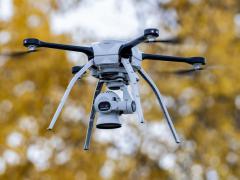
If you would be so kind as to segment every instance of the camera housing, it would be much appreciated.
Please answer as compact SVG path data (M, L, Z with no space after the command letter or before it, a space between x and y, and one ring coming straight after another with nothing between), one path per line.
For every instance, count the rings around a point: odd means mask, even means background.
M131 114L135 112L136 110L136 106L135 102L130 99L131 100L121 100L121 99L115 92L111 91L106 91L106 92L99 94L96 98L94 103L94 107L97 112L99 112L99 116L98 118L96 127L100 129L112 129L121 127L121 124L119 120L119 116L122 114Z

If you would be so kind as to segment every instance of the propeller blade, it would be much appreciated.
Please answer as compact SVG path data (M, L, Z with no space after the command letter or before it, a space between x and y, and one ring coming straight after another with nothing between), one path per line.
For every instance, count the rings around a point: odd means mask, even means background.
M221 69L225 69L225 67L221 65L210 65L208 66L207 66L203 69L206 70L212 70L216 69L220 70Z
M13 58L17 58L22 57L30 53L35 52L38 50L34 50L28 51L30 50L26 51L18 51L8 52L4 52L0 53L0 56Z
M174 44L178 44L182 42L183 41L179 38L170 38L168 39L164 39L160 40L162 39L150 40L144 42L146 43L163 43Z
M184 69L182 70L178 70L171 72L177 75L189 75L201 69L195 70L197 69Z
M168 72L161 72L164 74L172 74L181 76L190 75L190 76L195 74L199 72L200 71L205 71L218 69L222 69L225 67L218 65L213 65L204 67L197 68L185 69L179 70Z

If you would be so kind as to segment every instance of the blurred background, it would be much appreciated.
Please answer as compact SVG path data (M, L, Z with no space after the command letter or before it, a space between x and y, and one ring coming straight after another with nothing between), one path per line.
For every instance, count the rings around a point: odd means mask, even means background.
M220 180L218 179L236 180L240 178L240 63L240 0L129 0L104 0L100 1L88 0L74 0L70 1L58 0L0 0L0 179L78 179L82 180L93 179L194 179ZM188 56L203 56L207 58L207 66L206 70L188 74L173 73L175 70L190 69L191 66L179 63L144 61L142 65L156 83L163 95L177 130L182 140L181 145L176 145L170 133L154 94L144 82L140 79L140 92L146 123L140 125L135 115L122 117L122 128L114 130L103 130L95 129L89 151L83 151L83 147L96 80L88 74L73 89L53 132L47 132L47 128L67 85L72 77L71 67L75 65L84 65L88 59L80 53L46 49L42 49L37 52L25 55L20 52L26 50L22 43L23 39L31 37L50 42L80 45L85 45L106 39L131 39L142 34L144 29L151 27L160 28L160 38L164 39L176 37L182 40L177 44L143 44L138 47L145 52L169 55Z

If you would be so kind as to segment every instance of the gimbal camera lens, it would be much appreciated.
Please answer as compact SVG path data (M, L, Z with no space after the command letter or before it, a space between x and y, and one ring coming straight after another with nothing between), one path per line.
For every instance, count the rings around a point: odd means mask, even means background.
M107 101L102 101L104 102L100 102L98 105L98 109L101 111L109 111L111 108L111 104Z

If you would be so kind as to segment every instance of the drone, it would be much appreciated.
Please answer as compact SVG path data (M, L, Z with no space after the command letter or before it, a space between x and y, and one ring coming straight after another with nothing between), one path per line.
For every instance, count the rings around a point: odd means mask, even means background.
M48 128L48 130L52 130L75 83L80 80L87 70L90 70L92 76L98 80L94 94L86 137L84 145L84 150L89 150L90 141L96 113L99 113L95 128L104 129L113 129L122 127L119 118L122 114L132 114L136 113L138 120L142 123L144 123L143 111L141 106L139 88L138 86L139 78L138 74L144 79L151 88L156 96L170 130L176 143L180 143L180 139L176 131L166 106L164 102L163 97L154 82L141 66L143 60L147 59L154 60L176 62L183 62L193 65L194 70L200 70L205 63L205 57L181 57L152 54L143 53L136 47L141 43L162 42L156 39L159 35L159 30L154 28L144 29L144 34L130 41L109 40L105 40L101 42L93 43L89 46L77 46L44 42L34 38L30 38L24 39L23 44L31 52L37 50L35 49L41 47L81 52L88 56L88 62L83 66L76 66L72 67L72 72L74 75L67 87ZM119 90L123 93L121 98L115 91ZM101 92L104 84L107 87L105 92ZM131 86L131 93L128 87Z

